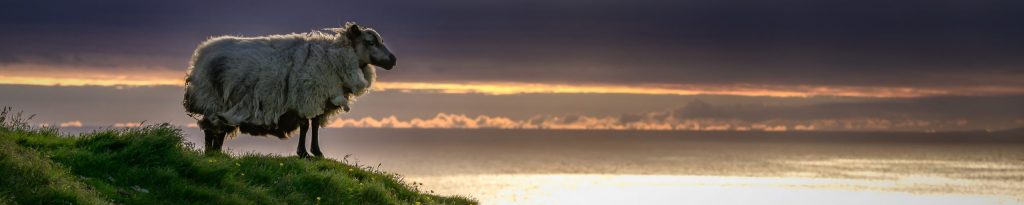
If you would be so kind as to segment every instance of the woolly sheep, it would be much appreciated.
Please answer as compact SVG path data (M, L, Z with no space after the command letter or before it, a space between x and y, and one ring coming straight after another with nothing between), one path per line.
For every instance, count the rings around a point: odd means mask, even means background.
M318 142L318 129L330 116L342 111L348 112L350 100L367 92L375 79L375 72L371 65L390 70L396 63L396 58L383 43L379 34L374 30L348 22L343 28L333 28L323 29L334 33L314 31L308 33L251 37L224 36L212 38L200 44L194 53L187 73L184 99L183 104L188 114L198 120L198 125L205 133L205 147L207 151L220 151L225 137L239 132L254 135L272 135L284 139L296 130L300 130L297 154L302 157L309 156L304 146L307 129L312 128L311 150L313 155L322 157Z

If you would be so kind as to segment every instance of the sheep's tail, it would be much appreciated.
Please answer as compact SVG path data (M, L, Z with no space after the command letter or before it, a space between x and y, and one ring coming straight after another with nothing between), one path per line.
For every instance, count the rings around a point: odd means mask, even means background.
M197 119L211 117L216 113L221 111L224 106L222 91L221 75L225 69L225 63L226 57L214 52L208 52L201 45L201 48L196 50L186 76L185 83L185 92L183 100L183 105L189 116Z

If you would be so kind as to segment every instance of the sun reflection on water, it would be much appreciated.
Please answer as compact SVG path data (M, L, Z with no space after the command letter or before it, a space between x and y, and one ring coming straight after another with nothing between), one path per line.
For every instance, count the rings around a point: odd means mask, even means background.
M502 174L496 175L458 175L410 177L410 179L424 183L426 189L440 193L473 196L485 204L976 204L1024 204L1021 198L1008 195L986 195L936 191L933 187L950 186L969 186L981 188L977 182L945 178L909 177L898 180L880 180L790 177L734 177L712 176L635 175L563 174Z

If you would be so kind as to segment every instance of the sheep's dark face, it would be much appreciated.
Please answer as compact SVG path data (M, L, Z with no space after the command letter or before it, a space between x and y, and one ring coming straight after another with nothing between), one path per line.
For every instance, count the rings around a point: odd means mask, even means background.
M353 24L347 30L346 35L353 44L355 50L360 59L360 64L364 65L369 64L389 70L393 68L396 64L397 59L384 44L383 40L377 32L371 29L363 29L358 26Z

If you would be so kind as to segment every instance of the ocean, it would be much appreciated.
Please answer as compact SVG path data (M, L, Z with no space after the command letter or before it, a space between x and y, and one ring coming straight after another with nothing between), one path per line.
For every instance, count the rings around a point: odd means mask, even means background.
M450 129L321 129L321 148L328 157L377 168L402 175L407 182L416 182L421 190L438 194L471 196L484 204L1024 204L1024 136L978 132L936 133L852 132L713 132ZM295 155L297 137L285 140L243 135L226 141L226 149L237 154L250 152ZM184 130L190 142L202 146L201 130L190 128Z

